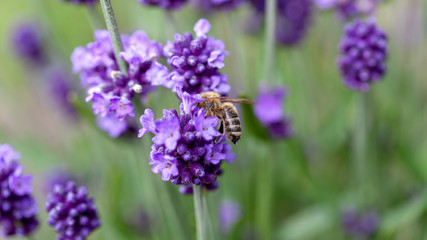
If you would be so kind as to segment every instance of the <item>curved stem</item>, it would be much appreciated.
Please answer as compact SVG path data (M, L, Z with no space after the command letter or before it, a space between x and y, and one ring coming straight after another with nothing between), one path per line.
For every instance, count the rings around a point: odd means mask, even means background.
M200 185L193 185L193 193L194 205L196 224L197 236L197 240L206 240L206 230L205 226L203 209L202 198L202 190Z
M110 0L100 0L106 25L111 37L113 45L116 60L122 73L126 75L127 75L128 71L128 66L126 62L122 59L120 57L120 52L124 51L121 39L121 37L115 17L113 9Z
M277 0L266 0L266 6L267 12L265 18L266 29L265 48L266 53L265 54L265 63L264 74L265 78L264 80L268 81L272 81L274 74L273 75L274 68L274 64L275 53L274 55L275 47L275 33L276 29L277 7Z

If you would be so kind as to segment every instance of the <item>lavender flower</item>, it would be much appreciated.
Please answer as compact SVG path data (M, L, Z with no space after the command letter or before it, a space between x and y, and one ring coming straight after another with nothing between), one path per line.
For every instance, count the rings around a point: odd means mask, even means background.
M73 182L69 182L63 185L56 185L53 190L49 195L46 205L46 210L49 215L47 222L49 223L58 234L57 240L65 240L86 239L91 232L100 226L100 221L98 218L97 209L92 198L88 198L87 188L84 186L77 188Z
M180 108L180 116L175 109L168 110L164 110L162 119L154 120L154 114L150 109L146 109L144 115L141 116L141 123L143 127L140 131L139 138L149 132L154 134L152 149L149 164L152 165L152 172L156 174L162 174L162 181L170 181L178 185L202 184L206 189L210 190L217 187L217 176L221 174L221 164L224 160L230 162L234 159L234 155L230 153L230 146L215 128L219 120L215 117L205 117L204 109L200 109L194 105L204 100L198 95L191 95L186 92L183 92L178 86L175 90L182 101ZM188 188L180 190L183 193L188 193L193 190ZM219 141L215 141L217 137L220 137Z
M342 214L341 222L346 233L348 235L355 238L362 239L367 239L374 234L377 230L379 226L380 218L378 214L374 212L362 212L358 213L353 209L348 209Z
M311 21L312 9L312 5L311 0L278 0L277 5L278 12L277 19L277 24L276 37L279 42L285 45L294 45L300 43L306 34L309 24ZM249 0L250 3L255 10L255 12L252 17L250 23L252 28L259 28L259 21L265 13L265 0ZM258 30L258 29L253 30L249 28L250 32L254 32Z
M188 0L138 0L141 4L151 6L158 6L165 9L170 10L176 10L181 8L187 1Z
M340 69L344 82L349 88L365 92L369 90L370 84L378 81L383 77L386 72L386 61L388 53L387 44L387 37L384 31L378 27L375 21L372 19L365 22L358 20L346 26L345 33L339 46L340 54L337 63Z
M242 210L240 204L236 202L227 200L225 200L221 202L219 209L219 225L222 232L227 233L231 231L236 223L241 219L241 215Z
M60 1L69 2L76 5L87 5L91 6L95 5L98 1L96 0L62 0Z
M212 37L205 36L210 31L211 24L205 19L201 19L194 25L195 37L190 33L186 33L182 35L176 34L174 42L168 41L163 50L163 52L172 70L164 86L169 87L180 87L184 91L193 94L200 93L204 91L215 91L221 93L227 93L231 87L227 84L228 80L227 75L220 74L219 70L224 67L224 57L229 54L224 48L224 44L221 40L217 40Z
M166 85L162 82L167 79L160 77L168 74L161 71L167 71L166 68L156 61L161 55L162 47L159 43L148 39L147 35L141 31L136 31L130 36L123 36L122 38L125 52L120 53L120 57L126 61L129 65L129 70L126 76L120 72L114 53L110 36L108 31L98 30L95 33L95 42L88 44L87 47L77 47L74 51L71 57L74 71L79 74L83 84L87 89L87 96L86 101L92 102L93 112L102 119L115 119L119 121L126 122L126 120L135 116L134 109L131 101L135 94L141 97L154 90L156 85ZM125 129L123 122L119 127L115 129L113 135L117 135L120 129ZM99 125L103 126L107 125L105 121Z
M13 149L10 145L5 144L0 146L0 193L0 234L7 237L15 235L20 236L28 235L35 231L39 223L36 217L38 210L36 202L32 195L33 188L31 186L33 178L29 175L24 175L22 166L16 161L20 158L20 154Z
M43 41L42 36L40 33L40 29L34 24L29 22L27 23L22 23L18 25L13 29L11 43L14 50L18 56L25 60L29 63L33 65L39 66L45 64L46 62L45 50L43 46Z
M99 116L97 116L96 121L97 124L99 128L107 133L108 133L111 138L116 138L120 136L129 129L131 128L131 124L129 124L128 120L119 120L114 114L110 113L108 113L105 117Z
M261 88L256 99L256 103L254 107L254 111L255 115L262 124L269 130L270 134L273 138L288 138L293 136L294 132L291 123L290 119L284 115L283 104L284 99L286 96L286 90L283 86L279 86L274 89Z
M193 3L196 8L203 12L217 11L219 10L226 11L230 11L240 7L245 2L242 0L194 0Z

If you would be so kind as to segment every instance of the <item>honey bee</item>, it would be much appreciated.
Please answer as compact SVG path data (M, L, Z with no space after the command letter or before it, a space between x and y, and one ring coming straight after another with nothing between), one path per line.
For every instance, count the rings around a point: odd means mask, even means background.
M221 134L225 134L228 140L235 144L239 142L241 135L241 125L239 116L236 108L232 103L253 104L255 103L243 98L223 97L219 94L215 92L209 91L201 93L201 97L205 99L203 102L198 103L198 107L205 109L206 116L216 116L220 120L219 127L219 131Z

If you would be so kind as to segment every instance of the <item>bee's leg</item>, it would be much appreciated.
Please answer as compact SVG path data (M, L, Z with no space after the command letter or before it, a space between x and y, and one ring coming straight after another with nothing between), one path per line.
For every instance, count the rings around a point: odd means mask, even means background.
M217 144L220 140L224 134L224 122L222 121L221 120L220 125L218 131L219 131L221 135L214 138L214 141L213 139L214 144Z

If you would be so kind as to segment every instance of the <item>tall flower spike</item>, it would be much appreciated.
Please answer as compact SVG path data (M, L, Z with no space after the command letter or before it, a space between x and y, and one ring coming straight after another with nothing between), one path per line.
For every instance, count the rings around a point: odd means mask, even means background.
M384 31L378 27L374 19L371 19L365 22L357 20L346 26L344 35L339 46L340 56L337 62L344 82L349 88L365 92L369 90L371 84L380 80L386 72L386 61L388 54L387 37Z
M15 152L11 145L0 145L0 228L0 234L7 237L15 235L20 236L28 235L35 231L39 224L39 223L36 217L38 210L35 200L32 195L33 188L31 184L33 179L31 175L24 175L22 166L17 161L20 157L19 153Z
M74 71L79 74L83 84L87 89L87 96L86 101L91 102L94 113L98 116L98 125L113 137L117 137L123 132L131 127L127 123L128 120L135 117L134 108L131 101L134 97L144 97L158 85L164 85L168 75L167 68L155 61L161 57L162 46L158 43L149 39L147 35L142 31L136 31L130 36L123 35L122 39L125 51L120 53L120 57L129 64L129 70L127 75L122 74L116 61L110 36L107 30L97 30L95 33L95 42L89 44L85 47L77 47L74 51L71 57Z
M156 6L169 10L176 10L181 8L187 1L188 0L138 0L141 4L149 6Z
M265 88L261 88L256 99L256 103L254 107L254 111L255 115L258 119L268 130L270 134L273 138L288 138L293 136L294 132L293 128L292 128L290 119L284 115L283 105L284 99L286 96L286 89L282 86L273 89Z
M43 46L43 39L39 28L34 24L29 22L27 23L22 23L14 27L12 34L11 44L16 54L29 63L36 66L42 65L46 63L46 56L45 50Z
M182 35L176 34L174 42L168 41L163 50L163 52L172 70L164 86L180 87L185 92L192 94L196 94L205 91L215 91L221 93L227 93L231 87L227 84L228 80L227 76L220 73L219 70L224 67L224 57L229 54L225 49L223 42L207 36L211 26L209 22L205 19L201 19L194 25L195 37L190 33L186 33Z
M182 91L180 87L176 88L177 94L182 100L180 107L181 111L179 116L176 110L164 110L162 119L154 120L154 115L152 111L147 109L141 117L141 123L143 127L140 131L139 137L142 137L146 132L150 132L154 134L152 149L150 156L149 164L152 165L152 172L156 174L161 174L164 181L170 181L176 184L183 185L189 189L185 190L179 190L183 193L191 193L191 184L203 185L206 189L210 190L215 189L218 185L216 181L218 176L222 173L220 168L223 160L231 162L235 156L230 152L231 148L229 144L225 142L224 136L217 142L213 139L221 134L214 129L217 125L218 121L217 117L205 117L204 109L200 109L195 106L197 103L203 101L198 95L191 95Z
M69 182L63 185L57 184L49 195L46 204L46 210L49 215L47 222L58 234L57 240L74 240L78 239L85 240L90 234L90 233L100 226L100 222L95 204L93 199L88 197L87 188L84 186L77 188L73 182Z

